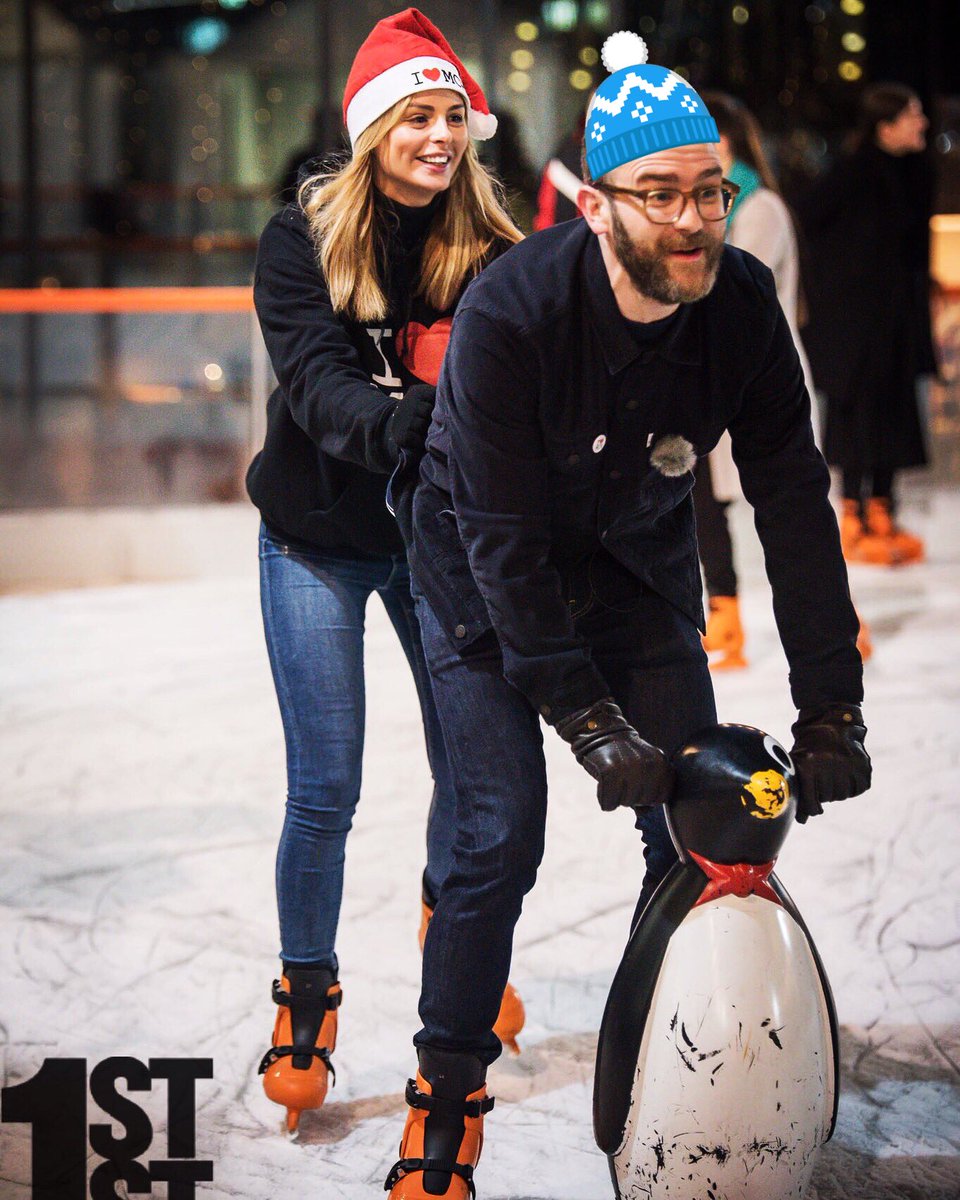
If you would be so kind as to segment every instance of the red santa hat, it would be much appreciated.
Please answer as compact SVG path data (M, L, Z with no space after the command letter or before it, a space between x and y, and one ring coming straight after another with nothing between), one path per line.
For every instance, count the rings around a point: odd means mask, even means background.
M467 125L470 136L484 141L496 133L497 119L490 112L484 93L467 71L440 31L417 9L409 8L377 23L358 51L349 74L344 96L343 113L351 144L355 144L360 133L397 102L420 91L443 88L461 93L467 104Z

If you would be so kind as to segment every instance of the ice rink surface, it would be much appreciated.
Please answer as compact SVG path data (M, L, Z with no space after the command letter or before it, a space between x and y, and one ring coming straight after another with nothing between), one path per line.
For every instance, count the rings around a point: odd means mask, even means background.
M0 1051L5 1087L33 1077L47 1057L210 1057L215 1078L198 1083L197 1157L214 1161L214 1182L199 1186L205 1200L374 1200L396 1155L417 1020L419 881L429 783L413 686L398 644L376 597L368 609L368 729L363 797L350 842L339 950L344 991L335 1089L321 1113L304 1115L299 1145L280 1135L281 1110L265 1099L256 1070L273 1026L270 980L277 973L273 862L284 797L282 734L260 627L252 521L250 570L243 578L0 597L0 820ZM928 538L929 562L899 571L853 569L855 602L871 624L877 653L867 669L865 710L875 774L873 790L791 833L777 870L811 929L832 982L843 1032L843 1090L836 1136L821 1154L810 1195L825 1200L954 1200L960 1195L960 804L960 491L912 489L904 522ZM480 1200L605 1200L612 1188L591 1130L592 1063L605 996L625 941L641 875L640 843L628 813L601 814L589 779L556 736L547 732L551 793L546 859L518 927L512 976L528 1008L520 1058L500 1059L490 1074L497 1099L478 1176ZM721 719L760 725L787 743L793 714L755 536L743 504L736 517L750 668L716 680ZM0 1124L0 1197L30 1197L30 1127ZM157 1129L151 1158L163 1158L165 1105L160 1091L137 1095Z

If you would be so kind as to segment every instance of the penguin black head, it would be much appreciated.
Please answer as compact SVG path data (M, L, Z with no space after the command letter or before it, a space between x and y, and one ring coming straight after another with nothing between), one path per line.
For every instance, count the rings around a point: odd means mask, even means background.
M745 725L723 724L705 728L673 756L676 778L675 792L666 810L669 829L680 854L690 850L713 862L761 864L775 859L793 822L797 803L793 794L794 768L788 753L776 739L760 730Z

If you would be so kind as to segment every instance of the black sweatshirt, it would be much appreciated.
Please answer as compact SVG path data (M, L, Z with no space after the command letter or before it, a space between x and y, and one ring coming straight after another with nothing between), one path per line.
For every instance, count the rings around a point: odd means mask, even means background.
M268 400L266 441L247 472L247 488L269 531L282 542L366 554L395 554L404 551L400 533L385 503L386 482L395 460L386 436L386 425L405 389L417 382L436 383L453 312L439 313L414 294L423 246L440 199L423 208L408 208L378 195L377 206L382 235L378 266L390 308L384 321L363 325L335 314L303 211L290 205L271 217L260 239L253 295L264 338L279 385Z

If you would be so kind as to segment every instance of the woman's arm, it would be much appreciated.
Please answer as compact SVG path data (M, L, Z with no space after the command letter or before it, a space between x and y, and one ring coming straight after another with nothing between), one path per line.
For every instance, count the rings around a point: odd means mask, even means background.
M325 453L384 474L392 470L396 459L387 439L387 425L397 403L373 383L332 304L303 215L291 207L276 214L267 225L259 243L254 286L255 305L269 356L293 419Z

